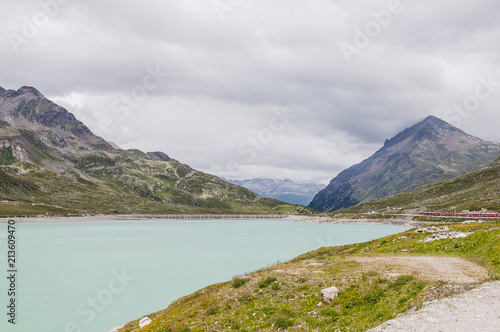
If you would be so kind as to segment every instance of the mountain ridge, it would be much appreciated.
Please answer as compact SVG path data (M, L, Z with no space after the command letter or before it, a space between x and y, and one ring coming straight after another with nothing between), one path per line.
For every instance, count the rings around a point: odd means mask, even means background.
M486 166L494 160L500 152L500 144L484 141L476 137L472 136L434 116L430 116L411 127L404 130L392 138L385 141L384 146L367 159L343 171L336 177L332 179L328 186L317 194L309 206L320 211L329 212L341 209L374 199L397 194L427 184L456 177Z
M271 212L274 207L281 206L283 202L260 197L248 189L228 183L215 176L198 171L171 158L164 152L144 152L135 149L123 150L114 147L102 138L96 135L70 112L49 100L35 88L26 86L16 90L0 89L0 201L9 202L0 207L11 211L13 205L18 204L29 210L33 203L37 211L46 211L65 213L161 213L214 212L218 213Z

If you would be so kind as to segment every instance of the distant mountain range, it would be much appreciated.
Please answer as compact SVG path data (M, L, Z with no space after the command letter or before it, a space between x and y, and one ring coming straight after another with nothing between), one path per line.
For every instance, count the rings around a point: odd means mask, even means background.
M16 91L0 88L0 215L51 213L56 214L79 213L148 213L261 212L270 212L284 203L267 198L262 198L248 189L226 182L215 176L200 172L171 158L163 152L144 152L137 150L122 150L95 135L71 113L47 99L33 87L23 87Z
M394 195L411 190L424 185L457 177L484 167L496 159L500 153L500 144L485 141L472 136L453 126L433 116L429 116L424 120L400 133L393 138L386 141L383 147L372 156L364 161L345 170L332 180L328 186L317 194L309 206L320 211L328 212L350 207L374 199Z
M263 197L273 198L282 201L292 204L295 204L307 206L319 191L325 188L325 185L311 183L299 184L288 179L283 180L255 178L241 181L233 180L229 182L249 189Z

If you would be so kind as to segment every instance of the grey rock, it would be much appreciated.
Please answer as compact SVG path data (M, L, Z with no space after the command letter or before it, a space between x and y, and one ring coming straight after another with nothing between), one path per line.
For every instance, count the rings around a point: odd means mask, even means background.
M430 236L425 238L423 242L425 243L442 240L445 239L453 239L464 238L474 233L470 232L466 233L458 231L453 231L451 232L434 234Z
M414 232L421 233L429 233L444 232L448 232L449 230L450 229L446 226L441 227L429 226L431 227L419 228Z

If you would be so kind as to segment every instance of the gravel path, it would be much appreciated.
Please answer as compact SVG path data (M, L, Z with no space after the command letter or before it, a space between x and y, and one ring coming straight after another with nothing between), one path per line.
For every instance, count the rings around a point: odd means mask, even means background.
M500 331L500 282L490 282L482 285L470 291L451 297L426 303L423 306L419 311L409 313L405 315L387 322L369 331L374 332L381 331L388 332L392 331L419 332L473 332L477 331L484 332L496 332Z
M359 256L349 257L349 259L361 263L361 269L365 272L376 271L380 273L395 274L399 275L404 274L412 275L419 278L432 281L442 281L454 284L472 284L486 281L489 277L488 272L485 268L459 257L441 256L422 256L400 255L369 255L365 256Z

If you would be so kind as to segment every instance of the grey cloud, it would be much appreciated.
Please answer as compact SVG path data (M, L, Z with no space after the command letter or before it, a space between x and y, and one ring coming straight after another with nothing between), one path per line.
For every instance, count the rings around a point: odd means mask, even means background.
M21 31L24 17L29 20L41 9L38 1L9 2L0 0L3 10L0 14L0 39L3 87L15 89L23 85L33 85L46 95L56 97L97 133L124 147L148 150L163 150L171 156L200 169L213 172L223 171L229 161L236 160L241 164L239 178L254 176L269 177L285 174L292 179L318 181L333 177L344 168L362 160L377 150L386 139L430 114L443 117L448 109L474 92L479 78L499 70L499 4L492 0L426 1L399 0L404 9L391 20L349 64L340 49L339 42L353 43L357 27L362 29L373 19L373 13L387 8L388 1L315 0L306 2L260 1L244 1L221 20L210 1L150 1L143 3L132 1L70 1L15 54L8 42L8 33ZM273 108L285 107L297 116L251 163L237 151L239 144L266 127ZM495 106L500 100L499 90L461 121L461 127L474 135L499 142L496 126L499 116ZM142 84L148 66L170 73L158 87L147 91L147 97L122 118L112 106L115 101ZM115 129L107 132L102 130L102 119L108 119ZM75 105L75 94L81 99L81 105Z

